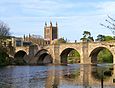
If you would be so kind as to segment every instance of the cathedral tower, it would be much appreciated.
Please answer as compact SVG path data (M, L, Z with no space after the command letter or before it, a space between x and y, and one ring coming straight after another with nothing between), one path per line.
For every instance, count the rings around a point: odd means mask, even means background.
M56 26L53 26L51 20L50 22L50 26L47 26L47 23L45 21L44 34L44 39L49 43L47 44L51 44L52 41L56 39L58 39L58 25L56 21Z

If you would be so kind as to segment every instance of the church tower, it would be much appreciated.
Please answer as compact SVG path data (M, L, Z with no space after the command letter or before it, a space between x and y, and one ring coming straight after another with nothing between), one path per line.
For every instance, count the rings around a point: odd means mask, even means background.
M47 26L47 23L45 21L44 32L44 39L49 43L47 44L51 44L52 41L56 39L58 39L58 25L56 21L56 26L53 26L51 20L50 22L50 26Z

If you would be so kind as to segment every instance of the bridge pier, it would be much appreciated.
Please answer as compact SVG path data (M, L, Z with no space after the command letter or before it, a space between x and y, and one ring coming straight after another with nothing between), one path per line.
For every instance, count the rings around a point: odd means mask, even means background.
M113 64L115 64L115 45L113 44L111 48L111 50L113 57Z
M114 44L111 48L111 52L113 56L113 64L115 64L115 46Z
M113 56L113 64L115 64L115 53Z
M60 64L60 58L59 51L60 45L58 44L54 44L53 49L54 47L53 51L54 53L53 60L53 64Z
M40 50L37 45L33 45L29 47L29 55L31 56L35 56L35 55L38 51L39 50Z
M91 63L91 59L89 57L88 51L89 53L88 49L88 45L89 47L88 42L83 42L82 45L82 51L81 58L82 56L81 60L82 62L80 63L85 64L90 64Z

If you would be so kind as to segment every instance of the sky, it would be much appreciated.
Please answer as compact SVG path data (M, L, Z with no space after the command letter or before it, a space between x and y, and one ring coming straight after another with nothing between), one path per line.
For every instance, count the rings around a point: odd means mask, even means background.
M76 41L80 41L80 38L83 37L83 31L89 31L95 39L98 34L107 35L111 35L112 37L112 32L108 29L101 26L100 23L106 24L108 25L105 21L108 17L108 15L112 17L113 18L115 18L115 0L0 0L0 20L7 24L10 28L10 31L13 36L18 36L29 35L29 33L32 34L39 35L43 36L45 23L46 21L49 26L51 20L54 27L56 25L56 21L58 23L59 37L64 37L66 40L66 38L71 41L78 40Z

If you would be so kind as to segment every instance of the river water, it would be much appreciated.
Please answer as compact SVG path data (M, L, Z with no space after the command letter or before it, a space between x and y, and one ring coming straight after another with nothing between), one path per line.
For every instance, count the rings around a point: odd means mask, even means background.
M0 88L115 88L115 66L110 64L105 64L89 65L73 64L70 64L66 65L60 65L54 66L56 65L38 66L14 66L0 67Z

